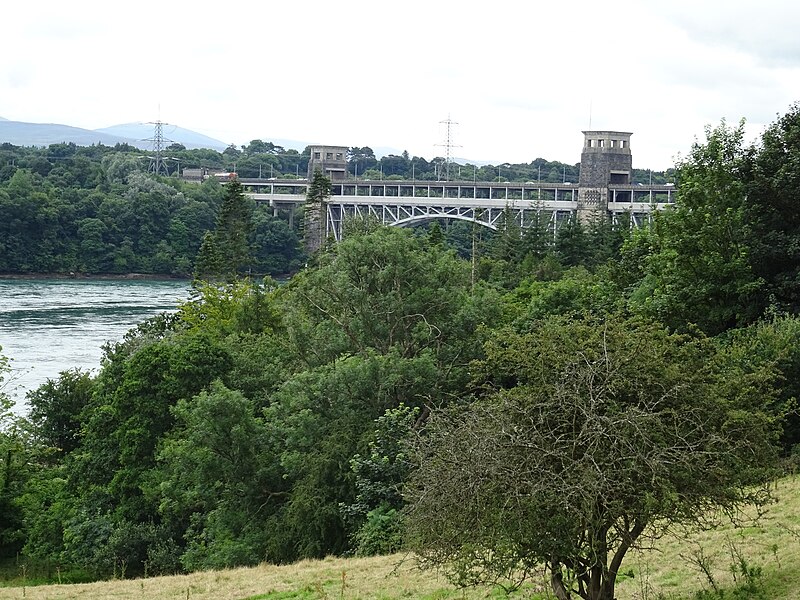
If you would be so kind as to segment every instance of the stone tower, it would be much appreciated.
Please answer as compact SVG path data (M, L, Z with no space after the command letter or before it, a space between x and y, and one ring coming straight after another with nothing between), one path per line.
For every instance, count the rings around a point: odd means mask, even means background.
M327 177L332 181L339 181L344 180L347 176L347 147L315 145L310 147L310 154L307 177L309 181L312 179L314 171L318 169Z
M632 181L632 158L630 146L630 140L632 133L611 131L584 131L584 144L581 156L577 212L578 218L582 223L586 223L599 214L607 214L609 199L609 185L614 184L630 185Z

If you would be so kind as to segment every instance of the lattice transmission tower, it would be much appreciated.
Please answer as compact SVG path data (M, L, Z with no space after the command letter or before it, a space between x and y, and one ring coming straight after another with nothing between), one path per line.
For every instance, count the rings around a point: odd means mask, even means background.
M149 122L148 124L154 125L154 134L152 138L148 138L142 141L152 142L153 155L151 157L150 163L148 171L157 175L161 174L168 175L169 173L164 158L164 153L165 145L173 142L163 136L163 125L168 125L168 123L164 123L159 120L155 122Z
M446 136L444 144L437 144L437 146L443 146L445 149L445 154L444 175L445 181L449 181L450 177L451 149L460 146L452 142L452 125L458 125L458 123L451 120L449 114L447 119L439 122L446 125Z

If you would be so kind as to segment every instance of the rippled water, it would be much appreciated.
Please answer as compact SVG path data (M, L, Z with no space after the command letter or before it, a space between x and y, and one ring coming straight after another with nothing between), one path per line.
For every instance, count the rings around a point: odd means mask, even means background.
M56 378L61 371L74 367L90 370L99 369L103 343L122 339L127 331L146 318L165 311L172 311L188 297L189 285L187 281L115 280L0 280L0 352L11 360L11 382L6 384L5 391L17 401L17 410L21 412L24 395L50 378Z

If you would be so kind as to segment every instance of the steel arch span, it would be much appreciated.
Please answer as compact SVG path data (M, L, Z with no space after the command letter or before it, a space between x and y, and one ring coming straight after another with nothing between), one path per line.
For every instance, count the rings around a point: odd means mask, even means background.
M495 231L501 228L505 219L509 219L522 228L527 227L535 216L543 212L548 214L549 225L554 231L560 221L574 213L569 210L548 210L535 206L498 205L491 207L476 205L435 204L356 203L329 202L326 206L326 236L341 241L344 223L352 219L361 219L389 226L404 227L435 220L456 220L474 223Z

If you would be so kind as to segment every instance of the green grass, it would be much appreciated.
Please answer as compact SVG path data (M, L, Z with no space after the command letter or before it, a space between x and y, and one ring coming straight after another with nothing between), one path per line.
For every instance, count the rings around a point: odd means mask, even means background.
M631 553L625 561L617 592L617 600L800 600L800 477L792 476L778 481L774 490L777 500L757 522L744 527L724 526L714 530L684 535L670 535L656 541L650 550ZM499 599L507 596L497 588L456 589L436 573L419 571L411 558L404 554L384 557L342 559L332 558L283 566L266 565L250 568L134 580L122 580L66 585L33 585L42 578L33 576L35 569L26 570L25 577L15 578L16 586L0 588L0 599L51 600L78 598L89 600L133 598L188 600L246 599L253 600L460 600ZM545 581L534 581L510 596L515 600L551 600ZM21 565L11 565L6 568L21 570Z

